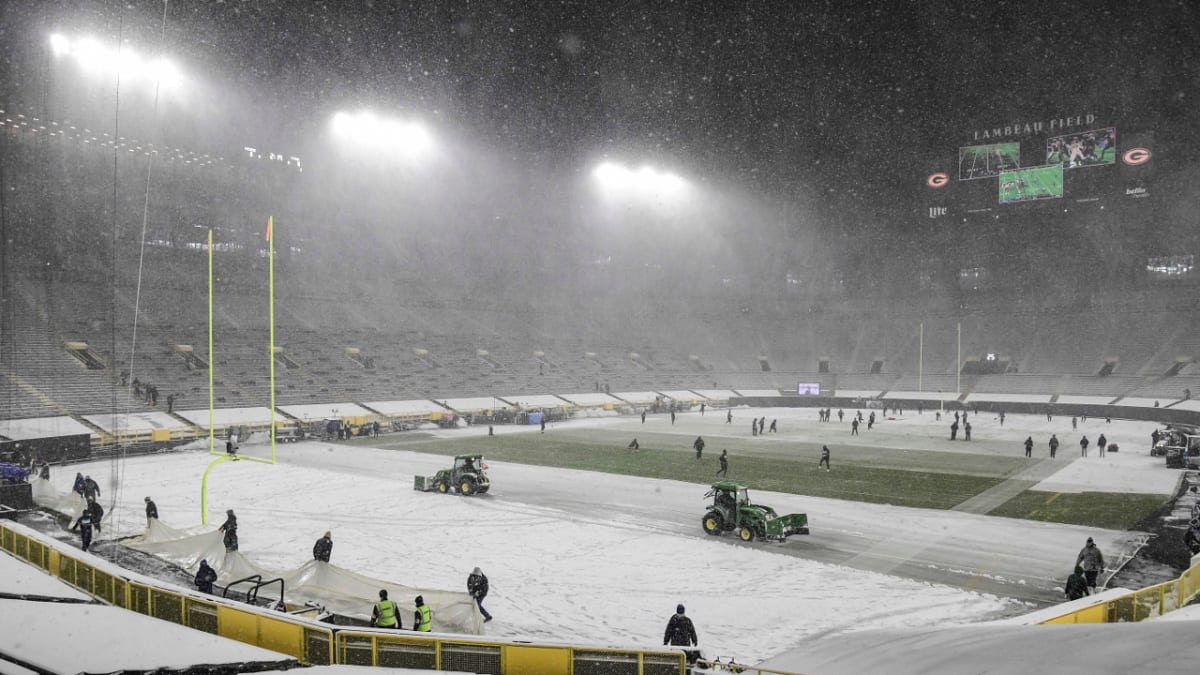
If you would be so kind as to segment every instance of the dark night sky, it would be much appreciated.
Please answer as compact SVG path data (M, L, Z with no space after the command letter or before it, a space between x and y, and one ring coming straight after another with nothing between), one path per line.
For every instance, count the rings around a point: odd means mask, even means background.
M1094 112L1102 122L1156 128L1196 127L1195 98L1200 86L1200 5L1185 0L1141 2L808 2L528 1L435 2L228 0L221 2L171 2L167 17L168 51L220 86L239 132L279 143L301 143L338 108L365 105L440 118L504 152L555 171L582 171L597 152L621 150L682 165L692 175L713 176L774 197L814 194L831 204L873 202L879 219L889 217L888 205L911 200L932 161L965 144L972 129L1012 120ZM52 28L115 33L119 16L130 41L156 41L163 5L146 0L118 3L65 1L11 4L3 16L8 58L21 48L9 38L41 39ZM213 142L197 132L194 146ZM36 78L16 76L27 88Z

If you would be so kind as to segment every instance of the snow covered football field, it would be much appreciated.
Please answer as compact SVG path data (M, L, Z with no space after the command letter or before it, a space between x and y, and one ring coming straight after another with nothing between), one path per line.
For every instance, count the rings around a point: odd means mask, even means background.
M450 465L445 456L310 441L278 446L279 465L242 461L219 464L208 478L208 529L219 525L227 508L237 511L242 554L264 568L290 571L310 559L313 541L331 529L334 565L404 585L462 591L471 568L480 566L492 582L486 605L496 618L484 628L489 636L641 646L657 645L677 602L687 605L707 656L734 656L743 664L770 657L820 635L865 629L952 625L1022 613L1055 596L1085 538L1092 535L1108 554L1130 546L1130 533L992 517L957 511L935 511L752 491L752 497L783 512L808 512L813 534L777 544L709 538L701 530L705 486L489 461L492 493L470 498L413 491L413 478ZM1170 493L1179 476L1143 450L1152 424L1088 420L1088 436L1102 431L1124 448L1119 454L1081 460L1070 438L1070 421L1011 415L1004 429L983 420L974 421L976 442L943 447L942 426L930 413L882 423L861 441L895 448L1016 453L1025 434L1057 432L1064 446L1038 489ZM68 492L75 470L93 476L103 488L102 504L115 500L102 539L140 534L144 529L143 496L154 497L164 524L181 529L200 525L201 476L212 458L199 450L64 467L52 476L55 487ZM762 443L815 442L833 432L808 409L756 409L745 412L780 419L781 432ZM720 443L722 418L683 414L671 432L690 437L702 431L714 450ZM637 418L582 419L560 425L575 432L590 426L638 428ZM448 437L486 432L471 428L431 432ZM260 455L266 449L247 444L242 453ZM526 428L498 428L497 433L529 433Z

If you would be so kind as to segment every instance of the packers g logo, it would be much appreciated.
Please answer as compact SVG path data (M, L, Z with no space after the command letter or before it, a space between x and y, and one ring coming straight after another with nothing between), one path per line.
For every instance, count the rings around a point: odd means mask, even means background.
M931 175L927 178L926 185L932 188L940 188L945 186L950 180L949 176L945 173L939 172Z
M1131 149L1125 152L1122 157L1124 163L1134 166L1143 164L1149 161L1151 157L1151 152L1147 149L1138 147Z

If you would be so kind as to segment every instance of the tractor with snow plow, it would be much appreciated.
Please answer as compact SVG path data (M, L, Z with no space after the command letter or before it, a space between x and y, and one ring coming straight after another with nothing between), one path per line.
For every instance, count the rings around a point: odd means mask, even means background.
M726 532L735 532L742 541L748 542L757 538L775 541L784 541L792 534L809 534L807 514L792 514L780 516L769 506L754 504L750 501L747 487L731 481L719 481L704 495L714 500L707 508L702 521L703 530L710 535L720 535Z
M437 491L444 494L452 492L467 495L487 493L490 488L490 481L486 472L487 467L481 455L462 455L455 457L453 468L440 470L433 476L415 476L413 489L421 491Z

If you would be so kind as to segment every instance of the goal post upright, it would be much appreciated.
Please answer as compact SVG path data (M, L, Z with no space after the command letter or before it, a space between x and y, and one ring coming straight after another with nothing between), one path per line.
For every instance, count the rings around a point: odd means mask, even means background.
M274 249L273 216L269 216L266 234L269 266L269 283L268 287L269 303L269 348L270 412L270 429L271 463L276 463L276 425L275 418L276 414L275 403L276 388L275 375L275 331L274 308Z
M209 427L209 451L212 455L215 450L214 420L215 416L214 407L215 403L214 396L214 375L215 361L213 347L213 336L214 332L213 319L213 296L214 292L213 275L213 236L212 229L208 229L208 300L207 304L208 320L208 341Z

